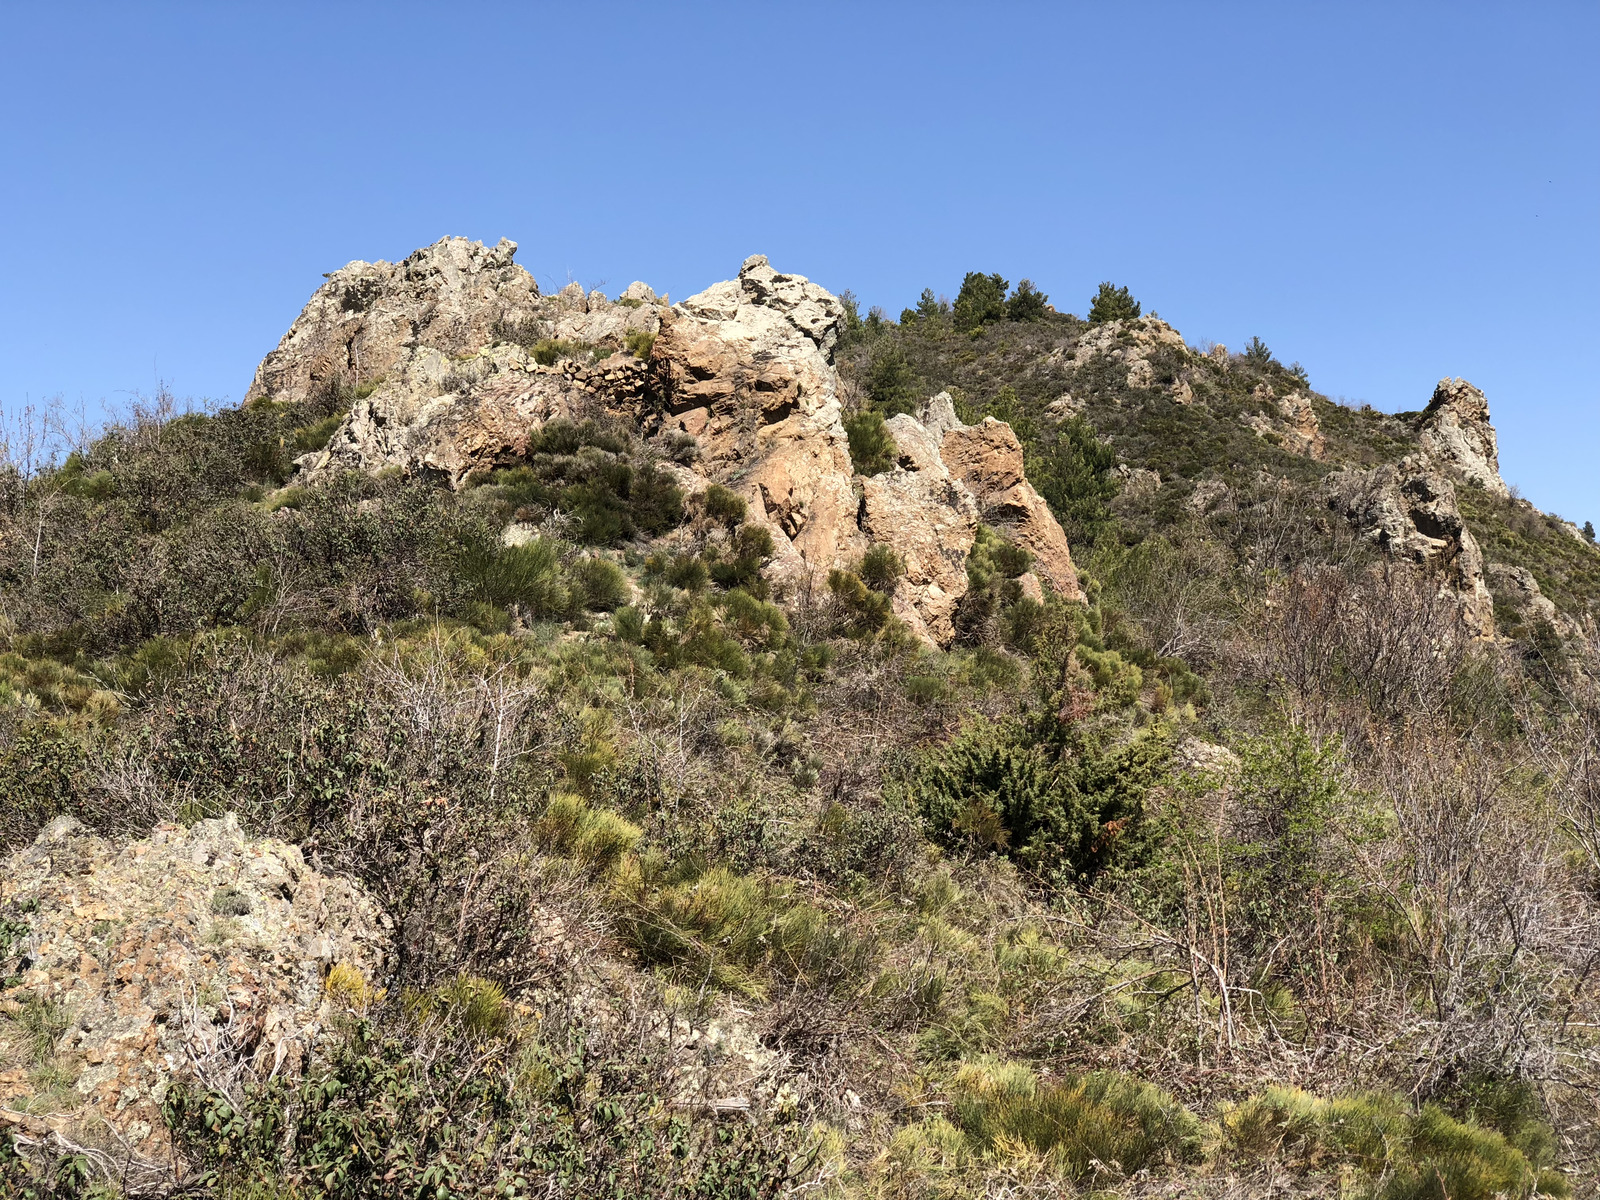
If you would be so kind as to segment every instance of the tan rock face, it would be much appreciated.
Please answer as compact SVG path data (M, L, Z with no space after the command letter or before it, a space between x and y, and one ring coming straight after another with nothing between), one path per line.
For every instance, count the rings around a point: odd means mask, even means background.
M1008 424L989 417L979 426L962 426L945 433L940 452L952 475L973 494L984 522L999 530L1033 554L1035 572L1066 599L1083 599L1065 535L1043 498L1024 477L1022 447Z
M952 617L967 588L965 566L980 520L1000 529L1035 555L1037 572L1063 597L1082 598L1065 536L1044 501L1024 478L1021 447L1007 424L990 418L977 428L961 425L946 394L931 399L916 418L900 414L887 423L898 452L895 467L875 477L854 476L831 355L843 310L834 297L802 277L777 274L759 255L745 262L738 280L717 285L677 306L664 317L649 369L664 428L697 437L701 451L695 470L743 494L757 518L766 522L779 550L771 572L782 588L819 580L832 567L846 565L875 543L891 545L905 560L906 574L894 594L895 612L919 635L942 645L953 635Z
M319 1044L344 999L329 995L323 977L338 962L374 984L384 972L385 923L372 901L348 882L312 871L295 846L273 840L249 841L231 818L201 822L188 830L161 825L145 840L117 845L90 834L70 818L61 818L6 863L0 882L0 914L26 923L29 933L0 964L0 976L17 979L0 997L0 1011L14 1016L29 1006L47 1006L66 1026L55 1044L52 1066L66 1085L40 1091L41 1076L8 1020L0 1020L0 1109L27 1110L43 1127L68 1132L108 1122L147 1165L159 1165L168 1151L160 1104L173 1076L223 1043L252 1056L261 1072L298 1072Z
M1483 555L1460 514L1452 482L1409 459L1396 466L1386 464L1368 471L1348 469L1330 474L1324 484L1328 505L1354 522L1372 542L1396 557L1438 571L1459 600L1465 625L1475 638L1494 636L1493 600L1485 581Z
M1491 422L1487 400L1482 392L1462 378L1440 380L1422 419L1418 440L1424 456L1444 469L1498 496L1509 496L1509 491L1498 470L1497 436Z
M843 310L836 298L804 278L776 273L762 255L746 260L737 280L719 283L665 313L650 359L650 377L663 428L696 436L701 450L696 470L744 495L755 518L767 524L778 550L774 571L781 581L796 585L810 572L826 569L865 548L855 524L856 497L831 356Z

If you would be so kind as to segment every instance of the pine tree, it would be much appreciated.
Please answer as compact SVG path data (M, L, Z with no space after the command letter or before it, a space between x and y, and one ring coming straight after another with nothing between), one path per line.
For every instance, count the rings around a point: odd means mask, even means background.
M1115 320L1136 318L1142 313L1142 306L1131 295L1127 286L1117 287L1107 281L1100 284L1098 291L1091 304L1088 316L1090 323L1097 324Z
M1023 279L1017 286L1011 297L1006 301L1006 315L1010 321L1038 321L1044 318L1047 310L1048 296L1036 289L1031 280Z

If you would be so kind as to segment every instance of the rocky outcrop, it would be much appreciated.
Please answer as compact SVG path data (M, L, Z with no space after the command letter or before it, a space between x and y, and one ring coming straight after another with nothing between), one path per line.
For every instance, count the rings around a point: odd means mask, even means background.
M1128 388L1147 388L1155 386L1157 373L1150 356L1161 350L1186 353L1187 347L1181 335L1167 323L1155 317L1141 317L1106 322L1092 326L1077 342L1066 362L1068 366L1083 366L1096 359L1115 360L1126 372L1125 381ZM1183 403L1192 402L1193 394L1180 381L1174 386L1175 396Z
M1499 473L1496 433L1491 423L1488 405L1483 393L1465 380L1457 378L1440 380L1421 420L1418 437L1423 456L1431 463L1497 496L1508 497L1509 490Z
M772 571L781 581L794 584L816 569L825 570L863 548L855 517L859 508L831 357L844 311L837 299L807 279L775 272L763 255L746 260L737 279L717 284L665 312L650 358L651 391L660 427L696 438L700 450L694 469L744 495L755 518L769 527L779 551Z
M1437 571L1459 601L1465 625L1474 637L1493 637L1493 601L1485 581L1483 557L1456 504L1455 492L1451 481L1408 458L1397 465L1385 464L1371 470L1347 469L1330 474L1323 485L1328 505L1353 522L1369 540L1392 556Z
M1583 631L1578 624L1560 612L1552 601L1544 595L1535 577L1524 568L1491 562L1487 568L1488 584L1497 604L1515 614L1517 624L1523 627L1522 632L1532 631L1545 624L1564 639L1580 637ZM1501 631L1515 636L1519 630Z
M1254 389L1253 398L1261 404L1262 411L1243 415L1243 423L1263 438L1274 441L1288 452L1320 461L1326 457L1326 442L1309 396L1297 389L1279 397L1271 384L1261 384Z
M919 636L943 645L953 634L952 617L967 587L965 564L980 520L1000 530L1034 554L1036 573L1065 598L1082 597L1065 536L1045 502L1024 478L1021 448L1009 426L992 418L970 428L958 420L948 394L936 396L914 417L902 413L887 423L898 453L892 468L871 478L854 475L832 358L844 309L832 295L801 277L777 274L762 255L747 259L737 280L716 285L664 314L649 366L662 429L697 438L700 452L692 469L744 496L755 519L765 522L778 550L770 573L781 587L798 587L854 560L875 542L891 545L905 560L906 574L894 592L895 611Z
M777 272L760 254L745 261L737 275L669 308L639 282L614 302L574 284L547 298L512 260L515 247L446 239L395 265L354 263L331 275L257 373L250 400L299 401L347 388L355 398L325 448L298 460L299 480L311 482L342 470L427 472L457 487L475 470L518 461L532 432L554 417L605 413L635 424L645 437L672 440L674 456L693 465L665 464L691 496L716 481L745 497L751 518L771 532L776 552L767 572L781 595L812 586L880 542L895 546L908 568L894 595L895 610L918 634L936 643L950 640L955 609L966 589L965 563L980 522L991 524L1034 554L1036 576L1065 598L1081 597L1065 534L1023 472L1021 446L1007 424L990 419L970 428L958 421L948 395L933 398L918 416L896 416L889 425L900 454L891 470L866 479L853 472L833 356L846 309L837 298L804 277ZM1125 322L1089 334L1121 350L1183 343L1161 322ZM681 453L686 438L694 439L693 456Z
M445 238L396 264L355 262L330 275L256 373L245 401L299 402L320 397L353 399L347 416L323 449L298 459L299 478L306 481L342 470L372 471L392 467L436 473L457 485L473 467L516 459L529 429L553 416L585 412L598 403L637 400L643 393L644 365L626 350L629 334L653 335L661 311L653 291L637 282L616 302L572 284L553 297L543 297L531 275L513 261L517 244L504 239L492 249L463 238ZM542 366L532 350L542 339L562 356Z
M71 818L60 818L6 862L0 884L0 915L12 935L0 940L0 1048L0 1116L35 1140L87 1129L101 1145L107 1125L133 1162L151 1170L163 1161L169 1143L159 1107L171 1080L226 1045L228 1054L252 1057L260 1075L298 1071L317 1048L336 1013L361 999L384 971L385 921L359 888L311 869L295 846L272 840L247 840L231 816L184 829L161 825L145 840L116 844L91 834ZM26 1046L14 1033L29 1012L54 1020L56 1035L49 1045ZM344 965L329 987L329 970Z
M943 434L940 454L951 473L974 496L983 520L1032 554L1035 573L1052 584L1058 593L1075 600L1082 597L1065 535L1043 498L1024 477L1022 446L1008 424L989 417L977 426L958 425Z

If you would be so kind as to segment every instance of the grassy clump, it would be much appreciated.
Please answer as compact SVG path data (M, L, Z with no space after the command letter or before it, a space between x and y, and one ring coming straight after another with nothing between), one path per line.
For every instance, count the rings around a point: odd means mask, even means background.
M776 879L716 868L684 878L670 876L653 886L644 873L632 883L633 894L622 924L629 941L644 961L681 967L685 974L725 989L757 997L766 995L772 979L835 991L862 979L878 953L874 941L842 925L837 917L800 898L792 886Z
M1382 1200L1493 1200L1497 1197L1569 1196L1571 1187L1557 1173L1542 1169L1500 1133L1469 1121L1457 1121L1434 1103L1415 1110L1395 1096L1363 1091L1333 1098L1320 1098L1294 1088L1273 1087L1223 1114L1223 1128L1228 1153L1243 1161L1281 1160L1304 1172L1351 1165L1375 1180Z
M1042 1084L1027 1067L987 1060L963 1065L955 1077L955 1122L978 1153L1002 1159L1028 1152L1042 1156L1054 1171L1075 1181L1124 1179L1149 1169L1199 1161L1202 1153L1202 1123L1169 1093L1116 1071L1098 1071L1058 1082Z

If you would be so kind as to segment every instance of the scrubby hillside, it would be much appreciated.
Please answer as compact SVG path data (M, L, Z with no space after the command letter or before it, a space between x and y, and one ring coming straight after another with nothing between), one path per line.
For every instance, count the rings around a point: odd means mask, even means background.
M0 837L10 858L0 888L0 1192L36 1196L184 1193L233 1197L1251 1195L1470 1197L1592 1194L1600 1162L1600 806L1600 666L1593 643L1600 550L1504 487L1484 396L1452 379L1416 414L1341 408L1264 348L1195 347L1109 284L1079 320L1028 286L970 274L952 304L927 293L896 322L752 257L736 278L673 306L649 288L542 296L513 251L449 238L398 263L355 263L329 276L234 409L188 414L158 400L43 466L17 438L0 481Z

